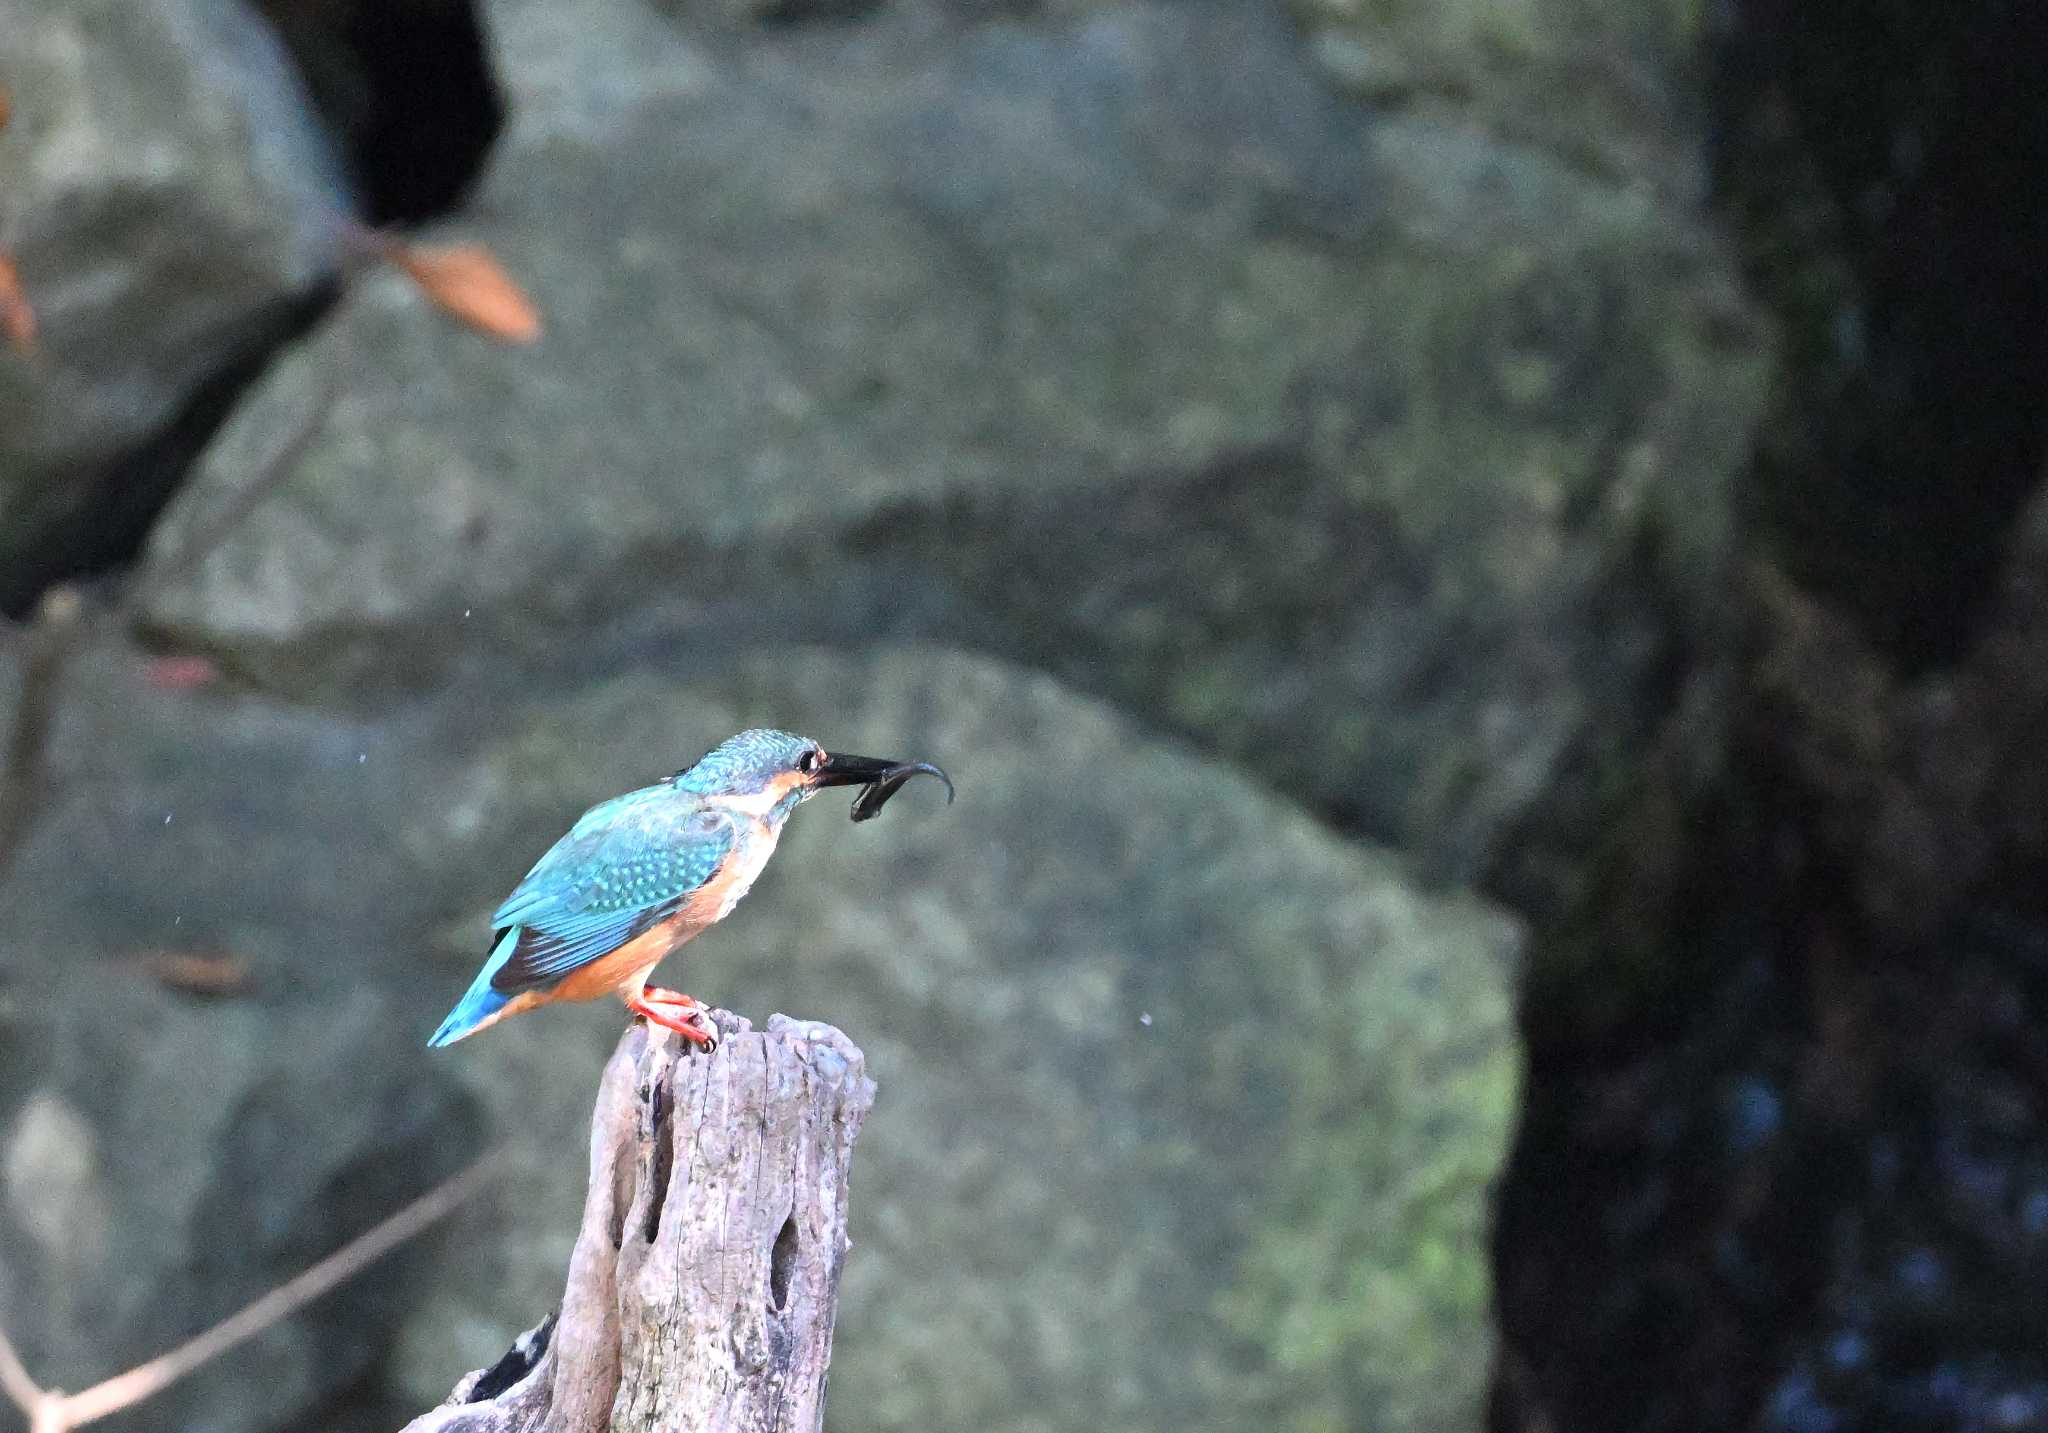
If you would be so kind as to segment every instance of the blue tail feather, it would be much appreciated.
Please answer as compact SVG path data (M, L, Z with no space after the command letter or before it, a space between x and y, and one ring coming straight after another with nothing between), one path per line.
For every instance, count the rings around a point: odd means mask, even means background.
M429 1048L439 1048L453 1043L476 1031L509 1003L510 998L494 989L490 981L509 957L520 936L520 928L516 926L507 930L468 990L428 1042Z

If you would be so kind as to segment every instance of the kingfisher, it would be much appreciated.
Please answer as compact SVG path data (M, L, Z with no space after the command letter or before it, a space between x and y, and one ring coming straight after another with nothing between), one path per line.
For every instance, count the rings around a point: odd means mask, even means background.
M860 786L851 812L854 822L869 820L912 776L931 775L944 784L951 803L953 783L937 765L828 753L815 741L780 730L754 729L737 734L667 781L628 792L592 807L542 856L495 912L493 946L472 985L429 1041L431 1047L447 1046L517 1013L554 1001L585 1001L616 992L631 1012L710 1049L717 1041L700 1004L686 994L646 984L655 967L670 953L728 915L757 879L776 847L784 824L796 807L829 786Z

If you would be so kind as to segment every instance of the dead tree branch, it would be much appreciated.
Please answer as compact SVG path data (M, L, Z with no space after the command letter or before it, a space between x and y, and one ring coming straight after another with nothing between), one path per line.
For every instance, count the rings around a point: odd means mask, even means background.
M130 614L141 609L152 595L193 570L247 519L251 512L296 469L325 424L340 396L341 380L330 372L324 377L318 392L291 430L235 490L211 519L186 538L175 553L154 572L131 588L122 605Z
M594 1114L588 1193L559 1316L528 1334L497 1366L464 1377L447 1403L412 1422L405 1433L639 1433L682 1428L704 1433L765 1429L819 1433L840 1273L845 1253L851 1149L875 1095L860 1050L835 1028L775 1015L761 1033L726 1011L717 1012L724 1043L709 1057L678 1050L679 1039L637 1025L627 1032L604 1072Z
M0 1329L0 1390L30 1418L31 1433L67 1433L137 1404L302 1308L455 1210L497 1172L498 1156L489 1155L427 1192L324 1259L211 1328L154 1359L73 1395L42 1388L33 1381L4 1332Z
M83 615L83 600L75 588L57 587L44 594L28 629L4 763L0 768L0 876L7 871L39 808L46 780L44 756L53 723L64 669L73 651Z

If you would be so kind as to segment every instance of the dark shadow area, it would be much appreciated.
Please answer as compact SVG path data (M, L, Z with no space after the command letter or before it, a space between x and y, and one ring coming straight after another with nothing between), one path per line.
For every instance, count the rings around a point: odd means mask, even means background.
M2048 164L2048 114L2036 80L2048 55L2048 31L2028 9L1986 1L1951 7L1794 0L1742 0L1714 62L1717 194L1736 227L1752 284L1780 317L1789 361L1749 496L1762 537L1799 578L1854 612L1876 642L1911 669L1951 660L1967 640L2017 505L2038 480L2048 431L2048 286L2041 283L2041 255L2048 250L2048 209L2033 199Z
M258 0L257 7L278 31L307 85L313 104L342 152L357 190L359 217L371 225L408 224L444 215L460 203L478 178L505 117L505 105L492 68L480 17L471 0L336 0ZM236 404L280 350L307 331L337 298L338 286L330 284L251 322L242 358L200 381L183 407L150 442L81 478L102 494L68 525L0 575L0 613L17 619L30 613L46 588L123 569L136 559L157 519Z
M457 207L477 179L505 119L505 101L492 69L486 36L474 0L258 0L258 6L282 37L304 77L315 104L343 152L356 185L363 219L374 225L405 224L435 218Z
M72 520L54 529L39 549L0 569L0 612L16 620L30 615L43 591L60 583L81 581L126 568L139 556L157 519L248 387L257 380L279 351L307 331L338 295L337 287L328 283L311 295L257 319L244 356L199 385L182 408L151 440L79 480L91 482L101 495L93 504L78 508Z
M1505 1336L1491 1425L1501 1431L1533 1428L1546 1416L1575 1429L1700 1430L1748 1427L1791 1333L1811 1312L1821 1279L1828 1207L1840 1203L1847 1173L1830 1148L1837 1133L1799 1109L1796 1085L1815 1022L1795 933L1803 906L1818 898L1793 873L1773 869L1770 834L1798 816L1775 805L1773 784L1762 781L1698 814L1696 855L1669 907L1638 931L1639 949L1605 951L1612 966L1650 971L1625 1014L1588 1029L1563 1008L1577 993L1534 988L1522 1013L1530 1059L1524 1117L1500 1192L1494 1236L1498 1314Z
M539 1362L548 1348L558 1317L558 1311L552 1311L536 1327L521 1335L498 1361L483 1373L464 1401L470 1403L488 1401L509 1389L527 1376Z
M781 1313L787 1308L791 1283L798 1260L798 1233L793 1213L783 1221L772 1246L770 1270L770 1296L772 1312Z
M1658 853L1625 823L1613 872L1539 933L1521 1017L1529 1058L1522 1125L1499 1191L1494 1253L1502 1347L1489 1422L1499 1432L1677 1433L2034 1428L2048 1426L2048 1327L2038 1293L2048 1269L2048 1076L2038 1034L2048 1020L2048 953L2036 745L2040 617L2028 594L2041 538L2021 521L2042 483L2048 377L2048 212L2030 198L2048 164L2048 108L2031 79L2048 53L2048 30L1992 0L1949 8L1739 0L1714 59L1716 193L1787 349L1784 376L1743 495L1749 577L1731 595L1736 647L1692 654L1715 696L1715 768L1701 787L1645 792L1633 818L1668 842Z
M650 1154L649 1195L641 1232L644 1241L652 1245L657 1236L673 1172L675 1135L672 1108L664 1097L660 1087L656 1086L651 1093L650 1128L651 1150Z

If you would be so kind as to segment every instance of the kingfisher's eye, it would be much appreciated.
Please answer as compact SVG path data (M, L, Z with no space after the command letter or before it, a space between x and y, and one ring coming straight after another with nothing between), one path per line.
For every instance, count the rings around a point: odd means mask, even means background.
M797 768L803 775L813 775L822 767L825 758L822 750L814 747L807 750L800 755L797 762Z

